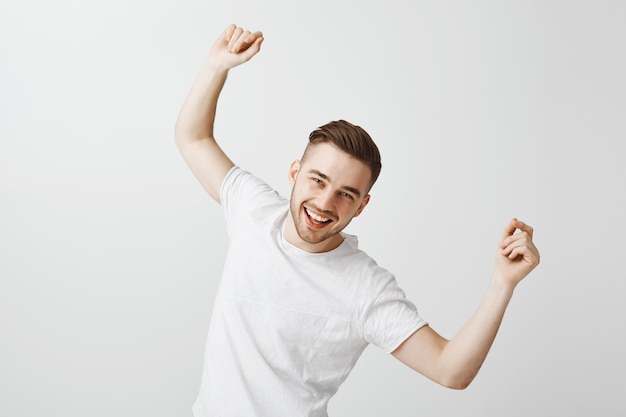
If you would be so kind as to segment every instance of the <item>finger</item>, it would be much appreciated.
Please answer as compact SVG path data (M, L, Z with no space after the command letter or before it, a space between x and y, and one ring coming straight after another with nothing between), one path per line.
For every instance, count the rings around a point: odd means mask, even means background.
M229 38L228 50L231 52L236 53L237 51L235 47L240 37L243 32L243 29L239 27L236 27L231 35L230 40Z
M236 53L245 51L250 45L246 42L251 35L250 31L246 30L244 30L239 37L239 38L233 47L234 51L230 51Z
M250 56L254 55L255 54L260 51L260 49L261 45L264 40L265 39L261 36L262 37L255 38L254 43L249 47L248 51L250 51Z
M518 221L516 218L512 218L506 226L503 233L503 238L513 235L517 227L516 225Z
M248 31L245 31L244 34L242 41L243 39L243 44L252 45L259 37L263 37L263 35L261 31L252 32Z
M505 229L502 238L500 242L500 247L504 247L509 238L515 234L516 230L520 230L528 235L531 240L533 236L534 229L529 225L515 218L513 218L509 223Z
M230 24L225 30L223 33L223 39L227 42L229 42L236 28L236 25L232 24Z
M250 48L255 42L257 38L256 34L254 34L247 30L244 30L241 34L236 42L233 46L234 50L230 52L240 53L243 52Z
M508 237L512 236L517 228L516 224L517 220L517 219L513 218L506 226L502 234L500 246L503 247L503 243Z
M528 235L532 238L534 230L531 226L523 222L516 219L514 219L516 228L524 232L528 233Z
M245 51L244 55L246 59L250 59L253 56L260 51L260 49L261 45L264 40L263 36L255 39L254 43Z
M509 259L513 261L517 259L518 260L522 260L527 263L531 265L535 266L539 264L539 254L534 246L528 246L524 245L513 249L508 256Z
M255 53L259 50L260 50L260 46L264 39L263 34L261 31L256 31L249 36L247 41L250 45L250 47L255 47L255 48L259 47Z
M500 247L503 249L512 245L522 245L532 241L529 236L527 232L518 232L504 238L500 243Z
M525 251L526 245L524 242L520 241L515 241L503 249L501 253L502 255L507 257L510 259L514 259L519 255Z
M512 244L517 241L529 242L533 242L530 236L527 232L519 232L507 237L500 242L500 248L504 248Z
M252 45L253 45L257 38L254 33L252 33L249 31L245 31L242 35L240 40L241 44L240 43L239 51L242 52L246 50Z
M539 259L539 253L537 249L532 241L528 236L526 232L519 234L523 236L510 242L501 252L502 255L514 260L517 256L522 255L528 258Z
M234 45L235 50L238 52L240 51L242 47L245 43L245 41L250 34L251 33L247 30L243 30L239 37L236 41Z

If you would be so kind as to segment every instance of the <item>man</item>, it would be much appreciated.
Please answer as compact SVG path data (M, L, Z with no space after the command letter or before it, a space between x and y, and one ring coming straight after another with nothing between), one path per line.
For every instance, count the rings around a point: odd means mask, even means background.
M380 156L376 146L364 129L342 120L329 123L313 131L301 160L292 163L288 171L292 190L290 199L284 198L262 181L234 164L219 147L212 133L218 98L230 69L249 60L259 51L264 38L260 32L253 33L231 24L215 42L182 108L176 126L176 142L189 167L213 199L222 204L228 226L229 248L210 326L200 392L193 408L196 417L231 416L326 416L328 401L348 375L366 346L372 342L411 368L438 383L454 389L466 388L479 370L491 346L515 287L539 262L539 254L532 241L533 228L514 218L506 227L498 249L492 282L477 311L453 339L447 340L435 332L421 317L399 287L393 275L360 250L355 237L342 232L354 217L360 215L370 200L369 191L381 171Z

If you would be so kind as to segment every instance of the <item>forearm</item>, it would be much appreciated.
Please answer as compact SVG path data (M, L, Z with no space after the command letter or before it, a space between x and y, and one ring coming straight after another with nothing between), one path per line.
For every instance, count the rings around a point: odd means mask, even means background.
M208 60L198 75L183 105L176 124L175 133L176 143L185 160L202 185L212 198L220 202L219 190L224 177L234 164L222 150L216 141L213 133L216 110L218 98L226 80L228 70L216 68Z
M443 347L441 357L456 381L463 387L470 383L479 370L487 355L493 343L515 288L518 283L539 264L539 252L532 241L533 229L528 225L516 219L512 219L506 227L503 234L496 257L495 270L491 284L476 312L456 336Z
M401 344L392 354L408 366L440 384L451 388L462 389L469 385L480 369L492 345L516 286L524 277L539 264L539 253L532 241L533 228L516 219L512 219L505 229L496 254L496 262L493 279L477 310L466 324L453 339L448 340L441 336L429 326L422 327Z
M207 61L204 65L197 77L183 105L176 124L175 133L177 143L179 144L200 139L214 139L214 123L218 99L226 80L228 71L226 69L220 68Z
M207 59L196 78L179 114L176 124L175 133L176 143L184 158L196 177L207 191L216 201L220 202L220 188L224 178L234 164L217 143L214 136L214 124L218 99L226 80L229 70L249 60L259 51L263 38L261 32L252 33L230 24L213 45Z
M445 345L441 355L441 359L448 371L450 382L446 384L459 388L465 388L475 377L483 363L492 345L500 326L506 310L514 291L514 287L494 277L486 293L477 310L456 336Z

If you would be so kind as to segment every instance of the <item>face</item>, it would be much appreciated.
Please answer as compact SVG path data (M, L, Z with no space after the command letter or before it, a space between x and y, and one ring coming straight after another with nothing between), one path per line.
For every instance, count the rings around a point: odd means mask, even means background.
M349 224L352 219L360 214L369 201L368 191L371 172L368 166L328 142L310 146L303 161L294 161L290 167L289 178L292 188L289 217L285 229L285 238L292 244L309 252L323 252L331 250L340 245L344 238L339 233Z

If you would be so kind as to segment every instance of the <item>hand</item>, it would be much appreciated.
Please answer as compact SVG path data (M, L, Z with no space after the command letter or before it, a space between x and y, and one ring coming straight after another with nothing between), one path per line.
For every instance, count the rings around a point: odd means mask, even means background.
M540 260L540 255L532 240L533 234L533 228L526 224L516 219L512 219L505 229L501 240L499 243L499 249L496 255L495 270L496 276L505 281L505 283L515 286L539 264Z
M209 56L209 62L226 70L230 69L246 62L259 52L261 44L264 39L261 31L252 33L231 23L216 41L212 47Z

